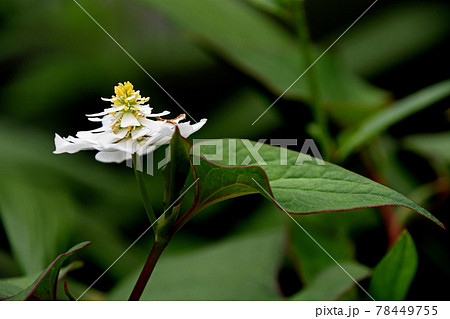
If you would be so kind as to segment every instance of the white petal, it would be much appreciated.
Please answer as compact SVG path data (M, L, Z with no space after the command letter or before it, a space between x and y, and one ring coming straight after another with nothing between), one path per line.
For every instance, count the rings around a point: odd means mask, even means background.
M144 146L146 147L150 147L152 145L162 145L167 144L169 143L174 132L174 127L173 125L168 123L161 122L159 123L165 124L161 126L159 131L152 134L153 135L149 138Z
M118 141L119 140L112 131L107 131L100 133L93 133L85 131L79 131L81 132L77 132L76 136L80 139L98 146L98 150L104 149L107 145Z
M90 121L95 122L102 122L104 118L91 117L87 119Z
M206 118L202 119L201 118L200 122L197 123L192 125L194 133L195 132L196 132L206 124L207 120Z
M133 130L132 133L132 137L133 139L137 139L141 137L150 133L151 131L151 130L145 127L141 127L141 128Z
M162 145L169 144L172 137L170 136L162 136L158 141L153 144L156 145Z
M179 128L180 132L181 135L186 138L188 137L194 132L192 126L189 122L185 122L183 123L177 124L178 128Z
M149 105L140 105L142 106L138 106L137 109L138 111L147 116L150 116L151 114L152 108L149 107Z
M114 133L116 138L121 139L125 137L128 131L128 129L121 129L116 133Z
M143 144L143 148L147 148L154 144L163 137L163 135L157 132L150 137L148 139L144 145Z
M112 113L122 110L125 106L126 105L120 105L116 106L113 107L109 108L108 108L104 110L105 112Z
M159 131L164 122L151 120L144 118L140 118L138 119L141 124L142 125L148 128L152 132L154 132Z
M131 156L125 152L119 151L112 151L110 152L106 151L102 151L97 153L95 157L97 161L99 161L105 163L120 163L126 160L131 158Z
M72 137L71 138L71 142L67 140L62 138L57 134L55 134L55 140L54 138L55 146L55 151L52 153L57 154L67 153L72 154L78 152L82 150L91 150L96 149L94 145L88 142L76 139Z
M108 115L109 113L113 113L122 110L124 107L124 105L120 105L105 109L104 110L104 111L98 113L90 114L86 114L87 117L94 117Z
M100 136L99 137L97 142L105 148L109 147L109 145L117 142L122 139L119 137L111 131L107 132L106 132Z
M104 127L100 127L95 129L87 131L85 132L96 133L105 132L105 128Z
M90 114L86 114L87 117L94 117L107 115L109 112L108 113L105 109L104 111L98 113Z
M148 115L148 117L157 117L164 116L170 114L170 112L168 111L162 111L164 112L152 114Z
M159 132L160 134L165 136L172 137L172 136L175 131L175 126L173 124L169 123L162 122L163 124L160 129Z
M134 140L129 139L125 139L120 141L116 143L110 144L105 148L105 150L110 151L121 151L130 154L134 153L138 147L138 144L133 141Z
M183 137L187 138L188 137L193 133L199 130L200 128L204 126L204 125L207 121L207 119L202 119L201 121L192 125L189 124L189 122L182 123L178 124L179 130L180 128L180 133Z
M80 139L82 139L88 141L92 143L97 143L97 141L99 138L103 133L94 133L87 131L80 131L76 133L76 137Z
M107 115L102 118L102 125L105 126L109 127L113 125L116 121L117 122L121 115L121 113L116 113L112 115Z
M104 98L102 97L100 98L104 101L114 101L119 100L119 97L112 98L108 99L110 98Z
M138 126L140 126L140 123L132 113L125 113L122 118L121 123L121 127Z
M151 145L147 147L143 147L139 148L137 154L140 156L148 154L154 152L156 150L158 146L155 145Z

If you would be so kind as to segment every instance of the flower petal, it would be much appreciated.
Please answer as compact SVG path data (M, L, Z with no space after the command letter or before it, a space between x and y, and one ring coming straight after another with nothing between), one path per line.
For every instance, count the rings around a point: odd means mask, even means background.
M92 117L91 117L87 119L90 121L95 122L102 122L104 118Z
M162 145L167 144L169 143L174 132L174 125L168 123L160 122L158 122L163 124L160 128L158 132L153 133L151 137L147 140L145 145L142 147L146 148L150 147L152 145Z
M146 116L150 116L151 114L152 108L150 108L148 104L146 105L141 105L137 107L137 109L138 111Z
M110 98L104 98L102 97L100 98L104 101L114 101L119 100L119 97L112 98L108 99Z
M108 115L110 113L114 113L114 112L122 110L124 107L124 105L118 105L120 106L115 106L110 108L104 109L104 111L98 113L90 114L86 114L87 117L95 117L99 116Z
M138 143L137 143L130 139L123 139L116 143L110 144L105 146L105 151L121 151L130 154L134 153L139 146Z
M138 126L140 126L140 123L132 113L125 113L122 118L121 123L121 127Z
M147 147L142 147L138 149L137 154L140 156L145 155L151 153L157 149L159 147L155 145L151 145Z
M164 116L170 114L170 112L168 111L162 111L164 112L152 114L148 115L148 117L157 117Z
M91 130L85 132L95 133L98 133L105 132L105 128L104 127L101 127Z
M162 121L158 121L150 120L145 118L141 118L139 119L138 119L141 124L142 125L148 128L151 132L155 132L159 131L163 123Z
M92 144L96 145L96 149L100 150L104 149L106 145L117 142L120 139L116 137L116 135L111 131L107 131L99 133L93 133L85 131L81 131L76 133L76 135L79 139Z
M96 154L95 157L96 160L105 163L120 163L128 159L131 159L131 155L125 152L119 151L101 151Z
M207 119L201 119L201 121L192 125L189 124L189 122L182 123L178 124L179 130L180 128L180 133L183 137L187 138L188 137L193 133L197 131L202 127L204 126L204 125L207 121Z
M127 134L128 133L128 129L121 129L116 133L114 133L116 138L120 139L124 138Z
M132 132L132 139L137 139L141 137L150 133L151 131L151 130L144 126L143 126L138 129L136 129L133 131Z
M131 154L136 153L140 155L151 153L161 145L169 143L178 124L181 133L185 138L205 125L206 119L193 125L188 122L180 123L186 119L184 115L172 120L155 121L150 118L162 117L171 113L168 111L152 114L153 109L146 103L150 98L140 96L140 91L134 91L131 83L126 82L114 87L115 95L110 98L100 98L104 101L111 102L109 107L100 112L86 115L91 122L101 122L101 127L86 131L77 132L76 137L70 136L63 138L55 134L55 154L66 153L73 153L83 150L97 150L96 160L107 163L114 162L119 163L131 158Z
M67 153L71 154L84 150L92 150L96 149L94 145L91 143L77 139L71 137L70 141L67 140L62 138L57 134L55 134L55 140L54 138L55 146L55 151L52 153L57 154Z
M98 113L90 114L86 114L87 117L94 117L107 115L109 112L108 113L105 109L104 111Z

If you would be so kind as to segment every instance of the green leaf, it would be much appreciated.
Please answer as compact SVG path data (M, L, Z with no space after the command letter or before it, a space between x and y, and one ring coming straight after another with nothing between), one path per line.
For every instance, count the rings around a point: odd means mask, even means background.
M204 159L200 159L200 165L193 160L194 171L198 171L207 178L214 177L208 180L207 188L199 188L196 196L206 203L214 203L208 200L217 194L222 195L221 199L232 198L243 189L248 193L252 193L256 190L286 211L296 214L303 214L384 206L405 206L428 218L443 227L441 223L430 213L412 201L395 191L364 177L333 164L321 161L304 154L278 147L244 140L225 139L198 143L193 146L192 153L201 155L207 158L214 158L214 163L203 164ZM235 180L239 176L241 184L238 189L223 187L223 181L228 181L229 176ZM257 169L262 169L267 176L266 183L262 183L263 175ZM242 167L231 165L247 165ZM267 188L267 181L270 188Z
M374 270L373 276L371 280L369 291L376 300L404 300L408 292L409 287L416 273L418 262L418 258L414 243L411 237L407 231L404 231L395 244L383 258Z
M65 253L59 255L37 279L30 285L19 292L17 292L18 285L22 284L31 277L28 277L16 280L11 280L4 286L0 282L0 298L8 300L56 300L56 287L61 266L65 260L71 256L74 253L90 245L90 242L82 242L84 243L77 244ZM9 292L16 293L13 295L3 295Z
M400 159L399 156L399 141L387 134L383 134L370 142L367 148L368 156L373 159L372 162L374 166L374 169L382 180L392 187L400 192L410 195L413 190L419 186L419 184L413 175L408 170Z
M255 179L268 193L270 190L264 170L257 166L235 167L232 169L218 165L201 158L193 157L194 171L194 176L197 180L195 191L195 201L189 212L184 215L179 222L182 225L203 209L215 203L228 199L245 195L257 193L261 191L255 182Z
M20 267L25 274L33 274L43 269L51 261L61 248L66 250L70 232L73 226L75 207L73 199L62 189L58 189L53 185L52 187L40 188L30 182L30 177L26 178L13 171L2 174L2 183L0 187L0 215L13 254ZM36 181L37 186L41 184Z
M406 5L393 3L378 11L372 12L359 21L357 26L339 40L339 46L336 48L346 61L347 65L359 74L372 77L404 63L444 40L450 30L449 11L449 6L443 3L435 2L411 2ZM337 38L343 30L339 30L328 39L331 41ZM379 50L380 46L384 50Z
M295 38L293 38L289 30L266 15L240 1L233 0L225 1L193 0L189 1L177 0L158 1L154 0L141 0L144 4L148 4L160 11L192 39L245 73L253 77L271 90L277 96L284 92L300 75L308 66L303 64L302 53ZM369 85L344 68L331 54L327 52L316 65L322 96L326 104L352 106L356 107L364 105L371 111L385 102L386 96L384 92ZM304 101L310 100L310 95L303 77L286 92L285 98L296 99ZM316 57L325 50L316 50Z
M29 286L39 275L39 273L35 274L28 275L26 276L0 279L0 300L8 298L21 292L24 288Z
M162 172L165 181L164 204L165 208L171 205L177 205L179 204L174 202L179 198L180 193L184 187L187 178L190 172L190 161L189 154L191 145L190 142L181 135L178 126L176 126L173 136L170 142L170 161L163 167Z
M143 294L141 300L275 300L280 298L276 284L277 269L280 263L282 251L282 237L279 231L247 236L240 236L217 243L213 243L205 247L192 252L175 255L163 255L156 267L149 284ZM109 296L110 300L122 300L127 299L139 273L135 272L114 288Z
M437 161L441 162L445 165L450 166L450 132L440 132L442 133L422 134L412 135L405 138L403 141L405 147L421 155Z
M156 217L153 208L148 192L143 176L143 174L141 171L143 167L140 161L142 158L135 153L132 155L132 159L133 167L136 179L141 196L147 216L151 224L152 224L156 221Z
M84 265L85 264L81 261L75 261L66 266L61 268L60 271L58 278L58 281L60 281L64 279L68 274L68 273L80 268L82 268Z
M2 277L15 277L20 275L20 273L18 270L17 264L10 252L5 251L4 249L0 249L0 274L2 274Z
M321 300L322 301L336 300L356 284L353 280L359 281L369 276L370 272L370 268L355 262L346 262L340 263L341 267L334 265L324 270L308 285L298 293L291 297L290 300L313 301ZM354 279L350 278L348 274L344 272L343 267Z
M336 261L341 262L347 261L353 259L353 252L354 248L343 221L349 214L344 216L335 214L320 214L306 218L295 218L309 233L314 234L314 238L330 253ZM293 223L292 232L292 239L291 244L293 249L297 256L298 264L298 269L303 283L309 284L319 274L332 265L335 265L333 260L329 258L317 244L309 238L307 234L299 227Z
M352 130L342 133L339 137L339 152L340 158L344 158L363 145L396 123L415 113L420 111L442 99L450 95L450 79L433 85L414 93L411 95L398 101L386 109L379 112L362 123Z
M78 220L75 226L77 230L73 235L78 242L86 238L95 243L91 248L84 252L86 259L93 260L98 267L102 269L108 268L130 245L129 238L122 233L120 228L113 226L110 221L103 216L98 217L88 213L83 212ZM108 276L118 281L130 268L136 267L141 265L146 252L137 245L136 245L126 253L126 259L120 259L108 272Z
M68 287L68 282L66 279L64 282L64 292L67 297L70 301L76 301L76 297L72 294Z
M278 0L244 0L256 8L257 8L268 13L278 16L281 18L285 18L287 14L285 9Z

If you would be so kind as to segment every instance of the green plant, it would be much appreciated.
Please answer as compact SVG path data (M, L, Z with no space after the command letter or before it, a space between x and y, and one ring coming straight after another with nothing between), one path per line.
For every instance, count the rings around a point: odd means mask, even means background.
M90 240L93 244L76 255L87 264L81 268L70 266L62 274L68 277L68 286L58 285L56 294L33 296L42 299L128 299L152 244L158 252L149 259L152 267L164 248L147 288L143 290L152 269L148 266L133 298L160 300L182 299L321 300L368 299L367 291L375 300L445 298L425 279L431 272L445 281L450 278L446 232L412 213L411 209L441 225L434 215L447 224L444 207L448 202L449 179L448 132L448 99L450 87L445 69L447 50L442 44L449 38L449 7L445 2L376 4L347 31L348 26L364 9L358 1L349 1L345 14L332 1L241 0L219 1L197 0L135 1L131 3L77 2L139 63L137 67L75 3L53 4L45 3L31 13L24 1L0 5L2 50L0 60L3 70L0 133L0 211L2 243L0 247L1 297L32 298L28 289L54 287L55 279L46 287L33 284L55 259L75 243ZM79 119L83 113L94 113L98 108L94 97L106 94L111 83L124 78L133 78L146 93L153 88L151 105L164 105L178 115L180 104L196 118L200 114L208 117L208 123L194 137L209 140L191 145L177 132L171 140L171 161L152 177L140 172L139 157L133 156L137 185L129 168L96 163L86 155L52 157L51 135L55 130L65 135L87 125ZM326 163L298 153L303 140L314 139ZM293 139L280 148L256 141L268 137ZM151 156L155 168L165 154L158 148ZM156 243L140 233L155 230ZM397 281L383 275L387 271L403 280ZM44 20L46 32L32 33L41 28ZM148 220L142 212L143 197ZM154 80L166 90L159 90Z

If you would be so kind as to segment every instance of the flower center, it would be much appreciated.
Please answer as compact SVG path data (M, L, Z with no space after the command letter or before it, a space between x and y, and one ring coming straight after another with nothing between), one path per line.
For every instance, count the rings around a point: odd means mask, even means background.
M117 106L121 105L125 106L124 110L134 107L138 105L141 105L149 101L149 97L145 98L140 96L139 91L136 92L131 82L127 81L128 82L120 83L114 87L114 91L116 95L112 96L113 100L113 104Z

